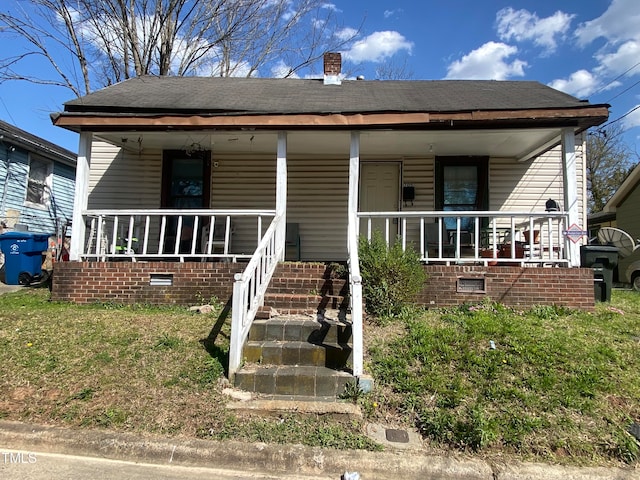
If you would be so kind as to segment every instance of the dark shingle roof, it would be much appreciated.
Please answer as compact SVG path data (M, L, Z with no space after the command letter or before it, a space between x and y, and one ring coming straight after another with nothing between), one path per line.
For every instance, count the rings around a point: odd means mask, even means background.
M446 80L432 81L343 81L341 85L324 85L321 80L199 77L137 77L65 103L65 112L100 112L139 113L150 112L252 114L343 113L399 112L446 112L488 110L565 109L584 107L589 104L537 82L521 81Z

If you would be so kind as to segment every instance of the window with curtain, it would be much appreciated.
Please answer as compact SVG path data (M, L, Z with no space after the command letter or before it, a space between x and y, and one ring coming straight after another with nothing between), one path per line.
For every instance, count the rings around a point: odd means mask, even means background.
M32 156L29 163L29 170L26 197L26 202L38 205L45 206L49 203L52 169L52 162L46 160L38 157Z
M436 157L436 209L446 211L475 211L488 209L488 157ZM473 218L461 218L461 229L467 231L473 231ZM456 226L456 217L445 217L445 224L448 230L454 230Z

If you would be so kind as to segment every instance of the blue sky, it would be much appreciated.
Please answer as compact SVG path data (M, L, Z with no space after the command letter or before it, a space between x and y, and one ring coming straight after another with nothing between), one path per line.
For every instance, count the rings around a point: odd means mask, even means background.
M627 129L626 140L634 150L640 151L640 109L633 111L640 103L640 0L586 0L580 1L536 0L449 0L445 2L430 0L327 0L325 7L333 10L347 33L363 25L357 37L343 52L344 70L353 76L363 75L368 79L375 79L377 69L384 65L400 68L412 79L443 79L447 78L513 80L536 80L595 103L611 103L610 119ZM77 135L50 125L49 113L61 110L63 102L74 98L70 91L63 88L17 82L0 83L0 118L73 151L77 150ZM22 45L2 39L1 52L20 53ZM261 76L272 76L275 70L259 72ZM7 6L16 0L5 0Z

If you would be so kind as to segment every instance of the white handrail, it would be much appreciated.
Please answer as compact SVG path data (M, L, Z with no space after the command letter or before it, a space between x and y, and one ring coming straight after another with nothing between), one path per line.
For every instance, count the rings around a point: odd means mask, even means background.
M358 377L363 374L363 313L362 306L363 302L362 287L362 279L359 266L359 260L357 230L355 222L349 222L348 233L348 265L350 288L351 316L352 320L352 333L353 343L352 347L353 371L353 376Z
M229 359L229 377L232 383L236 371L241 367L242 349L258 309L263 304L264 296L276 267L283 253L284 242L277 242L277 234L279 226L283 220L283 216L275 216L244 271L235 275L234 280L232 304L232 320Z

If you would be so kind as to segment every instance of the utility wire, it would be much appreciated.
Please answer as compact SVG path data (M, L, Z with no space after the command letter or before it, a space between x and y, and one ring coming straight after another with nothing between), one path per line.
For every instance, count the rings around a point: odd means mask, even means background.
M605 128L621 120L640 108L640 105L638 105L623 115L603 125L596 130L601 131Z
M603 86L591 95L597 95L619 79L624 76L629 72L640 65L640 61L634 65Z
M639 80L632 85L621 92L620 92L605 102L606 103L608 103L625 93L637 85L640 84L640 80Z

